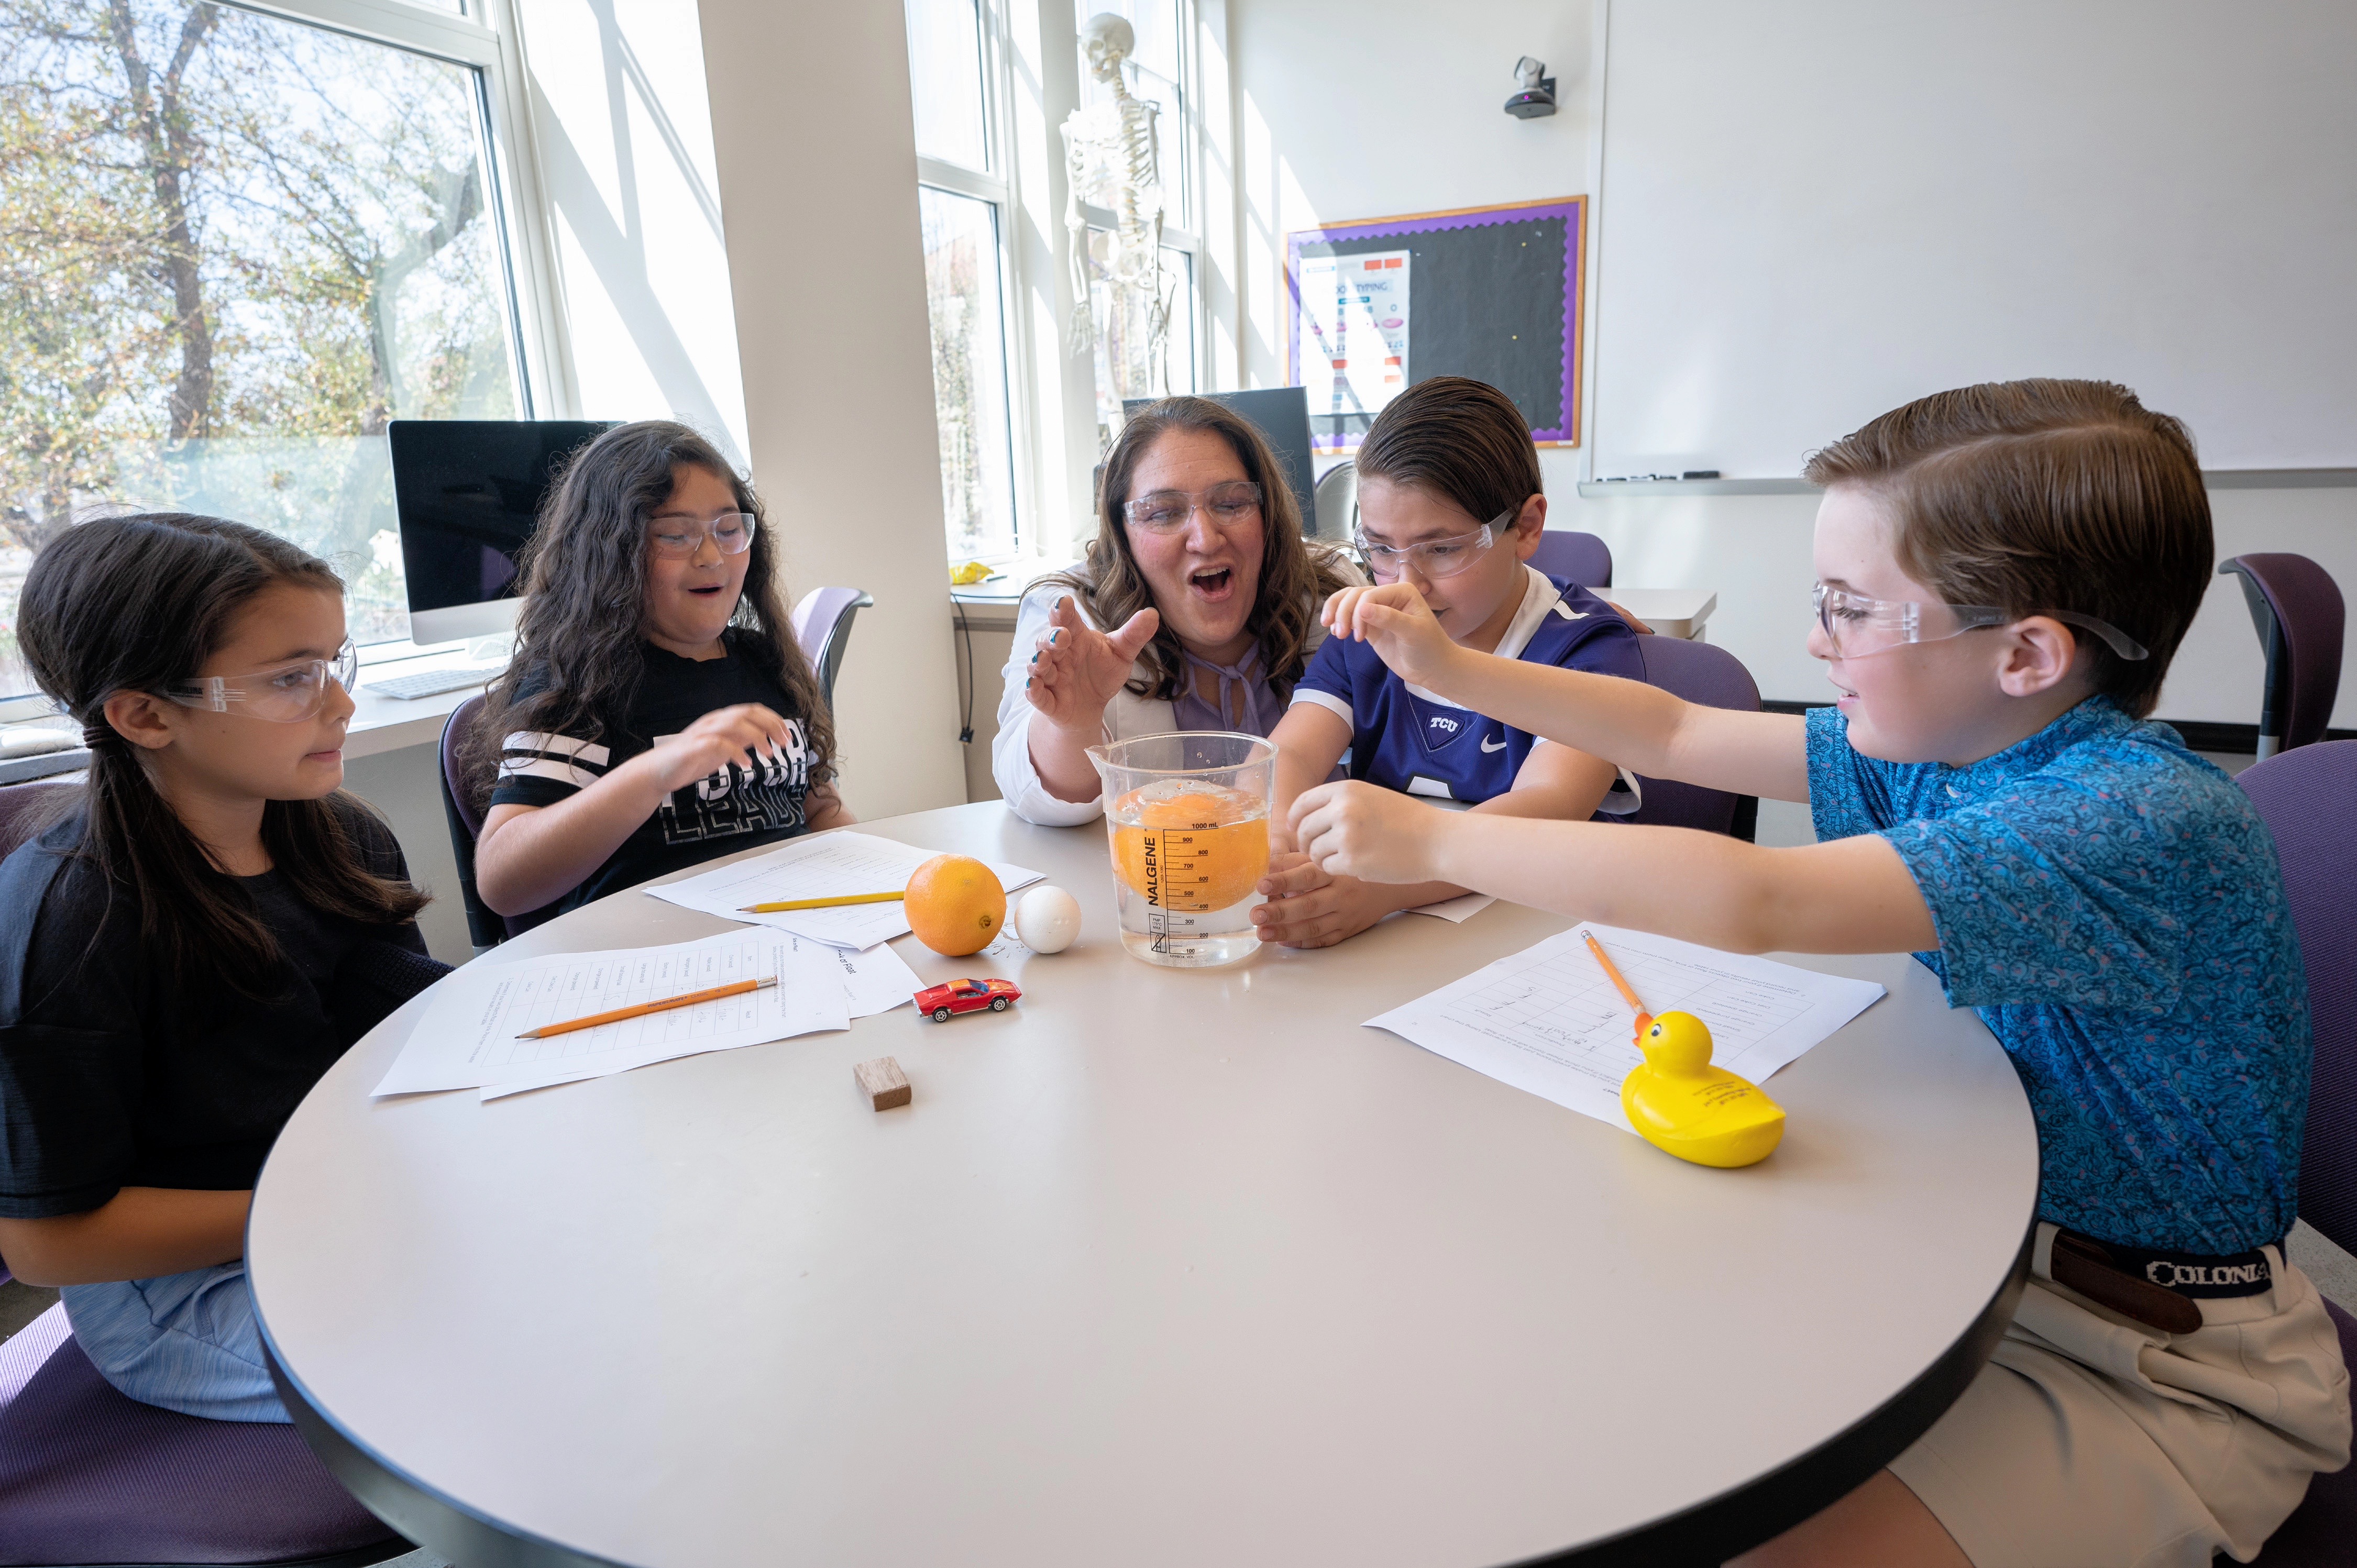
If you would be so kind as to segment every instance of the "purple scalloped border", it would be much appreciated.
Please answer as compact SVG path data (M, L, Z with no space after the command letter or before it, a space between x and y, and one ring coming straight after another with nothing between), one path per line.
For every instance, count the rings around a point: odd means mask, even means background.
M1577 446L1579 430L1578 383L1586 197L1490 209L1426 218L1372 221L1292 231L1288 234L1286 280L1289 303L1287 384L1299 385L1301 308L1298 288L1299 264L1304 242L1331 243L1560 218L1566 219L1566 244L1561 403L1570 413L1566 426L1532 430L1534 441L1556 446ZM1313 447L1321 452L1348 451L1360 438L1344 435L1329 446L1324 437L1313 438Z

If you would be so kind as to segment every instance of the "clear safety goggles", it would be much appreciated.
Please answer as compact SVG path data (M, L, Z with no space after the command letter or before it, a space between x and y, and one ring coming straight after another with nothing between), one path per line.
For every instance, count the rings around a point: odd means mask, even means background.
M1132 526L1155 533L1168 533L1185 525L1199 506L1222 529L1240 525L1259 513L1263 493L1258 484L1241 480L1218 483L1196 493L1173 490L1157 491L1124 503L1124 515Z
M1495 544L1498 532L1516 514L1520 508L1512 508L1471 532L1396 547L1370 541L1362 531L1354 531L1354 542L1372 575L1379 582L1395 582L1411 564L1420 577L1429 582L1443 579L1466 571Z
M1836 658L1852 659L1878 654L1903 645L1943 640L1974 629L2010 624L2026 617L2000 607L1881 600L1817 583L1812 590L1813 607ZM2098 636L2122 659L2132 661L2147 659L2148 650L2118 628L2100 619L2072 612L2033 611L2085 629Z
M705 522L683 518L658 517L649 524L649 547L658 555L673 558L691 558L699 553L708 538L724 555L741 554L751 547L758 521L752 513L729 510Z
M167 685L158 694L180 705L216 712L240 711L248 716L276 723L302 722L317 715L325 703L328 685L331 681L349 693L356 686L360 665L356 646L348 638L333 659L306 660L239 675L190 678Z

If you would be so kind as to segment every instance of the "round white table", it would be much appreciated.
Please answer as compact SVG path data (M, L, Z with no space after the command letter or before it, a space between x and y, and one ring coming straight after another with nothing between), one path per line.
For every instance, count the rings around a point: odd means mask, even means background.
M1891 993L1772 1080L1791 1122L1781 1150L1748 1171L1703 1169L1361 1023L1565 927L1563 918L1501 902L1462 925L1405 915L1339 947L1194 972L1148 967L1118 947L1103 827L1036 829L991 802L870 823L865 831L1030 866L1079 896L1087 923L1074 950L991 964L898 945L927 983L973 972L1016 979L1026 994L1014 1011L931 1023L905 1006L832 1033L684 1059L486 1104L470 1091L371 1101L423 998L356 1045L295 1113L259 1181L247 1242L255 1300L296 1420L346 1483L395 1527L461 1565L780 1563L1490 1565L1531 1561L1713 1563L1815 1510L1912 1442L1983 1363L2018 1296L2039 1169L2034 1125L2013 1069L1983 1026L1904 957L1792 961L1880 981ZM563 918L488 959L697 939L725 924L632 891ZM853 1083L852 1064L889 1053L914 1082L913 1104L878 1114Z

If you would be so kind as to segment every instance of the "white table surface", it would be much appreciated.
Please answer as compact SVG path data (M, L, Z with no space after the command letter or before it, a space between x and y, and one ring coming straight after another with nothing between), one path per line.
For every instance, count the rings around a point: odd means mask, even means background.
M463 1563L1151 1564L1485 1564L1588 1547L1631 1561L1630 1537L1748 1486L1761 1498L1870 1418L1921 1402L1929 1368L1958 1388L2002 1307L2032 1212L2039 1156L2017 1076L1986 1030L1903 957L1799 961L1881 981L1892 993L1771 1081L1791 1119L1781 1149L1749 1171L1706 1170L1360 1024L1567 924L1503 903L1460 925L1404 915L1338 948L1193 972L1148 967L1118 948L1103 830L1033 828L990 801L866 825L867 831L1030 865L1081 896L1084 937L1062 956L948 961L900 939L923 980L1003 973L1026 990L1015 1011L931 1024L904 1007L834 1033L683 1060L484 1105L470 1092L370 1101L423 998L357 1045L294 1115L260 1179L247 1243L255 1298L312 1441L397 1527ZM724 924L632 891L551 923L501 955L691 940ZM912 1106L877 1114L854 1087L853 1063L889 1053L914 1081Z

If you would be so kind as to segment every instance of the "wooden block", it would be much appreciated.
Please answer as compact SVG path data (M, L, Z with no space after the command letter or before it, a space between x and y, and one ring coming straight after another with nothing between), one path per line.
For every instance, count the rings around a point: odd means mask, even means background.
M855 1065L855 1077L862 1090L870 1096L874 1110L877 1112L909 1104L913 1088L895 1058L886 1057Z

